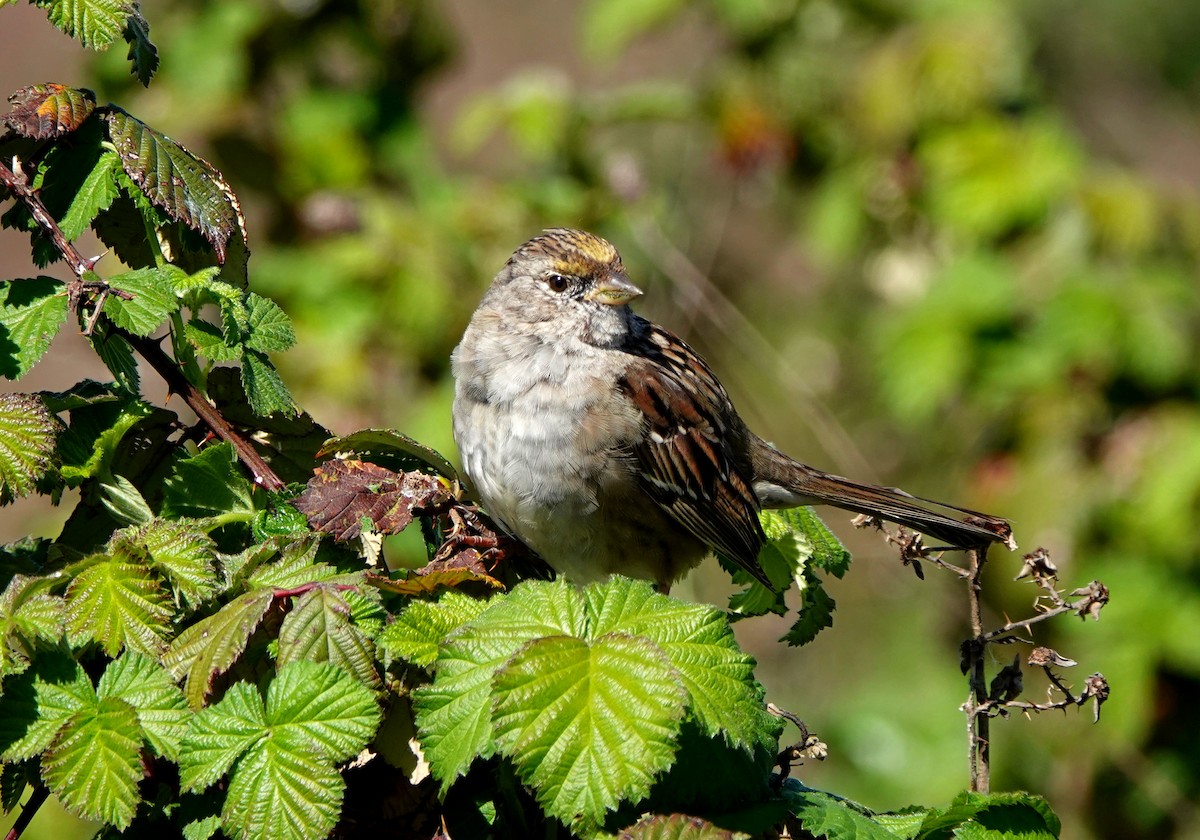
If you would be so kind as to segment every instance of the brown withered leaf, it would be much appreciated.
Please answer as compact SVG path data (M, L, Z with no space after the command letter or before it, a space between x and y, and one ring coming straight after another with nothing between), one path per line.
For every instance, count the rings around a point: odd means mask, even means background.
M336 540L345 541L357 538L362 533L362 522L367 521L379 532L386 534L398 533L412 521L414 513L446 502L451 498L445 485L434 476L417 472L397 473L374 464L355 460L334 460L318 468L304 491L295 501L296 508L306 515L315 529L332 535Z
M473 549L465 549L447 561L434 561L410 574L406 579L393 579L377 573L367 573L367 583L385 591L407 595L429 594L440 588L456 588L466 583L478 582L492 589L504 589L503 584L488 573L478 552Z
M23 87L8 97L13 106L3 122L19 135L36 140L49 139L70 133L79 127L96 108L95 94L91 90L71 88L60 84L48 83Z

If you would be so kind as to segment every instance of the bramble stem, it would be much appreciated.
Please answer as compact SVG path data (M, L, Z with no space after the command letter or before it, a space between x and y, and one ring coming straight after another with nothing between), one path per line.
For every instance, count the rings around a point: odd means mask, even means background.
M286 486L253 447L237 433L219 411L184 375L177 365L162 349L156 340L133 335L112 325L113 331L133 347L165 381L172 393L177 393L218 438L231 444L240 460L253 476L255 483L271 491L280 491ZM73 314L79 319L87 292L96 291L102 297L89 321L86 333L90 333L99 314L104 294L128 294L84 277L93 270L94 261L85 259L68 239L35 190L29 186L27 179L16 162L13 169L0 160L0 183L20 201L49 236L68 264L75 277L67 283L68 305Z

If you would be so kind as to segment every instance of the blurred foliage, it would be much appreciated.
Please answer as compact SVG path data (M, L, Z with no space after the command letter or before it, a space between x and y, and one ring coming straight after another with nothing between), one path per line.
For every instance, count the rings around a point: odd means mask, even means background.
M1192 532L1200 503L1200 426L1196 257L1200 251L1200 202L1193 188L1154 177L1152 139L1143 157L1117 155L1079 114L1106 102L1102 81L1122 71L1153 109L1183 109L1195 128L1200 14L1190 2L1097 3L1084 15L1062 2L831 0L589 0L574 31L544 32L536 5L520 11L528 36L487 42L485 58L467 54L448 10L422 0L163 3L149 11L164 58L153 88L141 92L118 51L98 57L102 93L206 154L241 194L256 235L251 271L255 289L278 300L297 323L299 344L279 365L301 403L337 431L384 423L450 452L448 355L486 282L513 247L545 225L573 224L612 238L650 294L645 310L684 333L709 356L753 423L787 449L848 471L866 460L883 478L1013 518L1023 548L1046 544L1070 580L1104 579L1114 600L1097 628L1041 630L1037 639L1106 674L1115 691L1097 728L1078 721L999 722L994 729L997 789L1021 787L1047 794L1071 836L1168 837L1200 834L1196 693L1200 684L1200 545ZM931 698L956 697L955 648L964 631L955 592L893 576L867 615L894 634L840 624L842 654L817 654L800 686L796 659L763 654L771 696L796 709L833 745L832 767L809 771L876 808L920 798L944 802L964 780L959 713L930 714ZM433 114L431 91L464 61L482 61L491 84ZM1030 595L995 571L994 616L1024 608ZM826 427L835 415L862 453ZM457 4L462 22L483 5ZM933 638L943 655L923 656Z

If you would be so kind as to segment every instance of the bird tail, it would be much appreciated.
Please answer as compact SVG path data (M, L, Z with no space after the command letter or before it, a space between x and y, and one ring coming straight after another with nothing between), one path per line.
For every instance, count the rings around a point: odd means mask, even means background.
M958 548L972 548L999 541L1011 550L1017 547L1008 520L960 507L912 495L902 490L863 483L827 473L796 461L763 443L754 453L756 489L764 507L789 507L804 504L826 504L903 525Z

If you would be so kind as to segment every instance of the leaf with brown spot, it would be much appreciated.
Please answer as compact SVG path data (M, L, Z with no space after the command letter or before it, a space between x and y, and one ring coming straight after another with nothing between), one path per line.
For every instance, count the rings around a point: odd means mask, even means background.
M42 140L62 136L75 130L92 114L96 106L95 94L89 90L72 88L58 84L48 83L28 86L20 89L8 97L13 109L4 118L5 124L18 134L31 139Z
M306 515L314 529L330 534L340 541L355 539L361 534L363 521L369 521L376 531L386 534L398 533L412 521L414 512L440 505L451 499L447 488L437 477L417 472L397 473L374 464L355 460L334 460L320 467L293 505Z
M115 107L106 114L110 138L120 157L123 170L152 203L161 209L172 219L186 225L204 237L215 250L219 262L224 265L231 237L237 234L237 241L245 241L244 220L232 190L217 169L170 138Z

